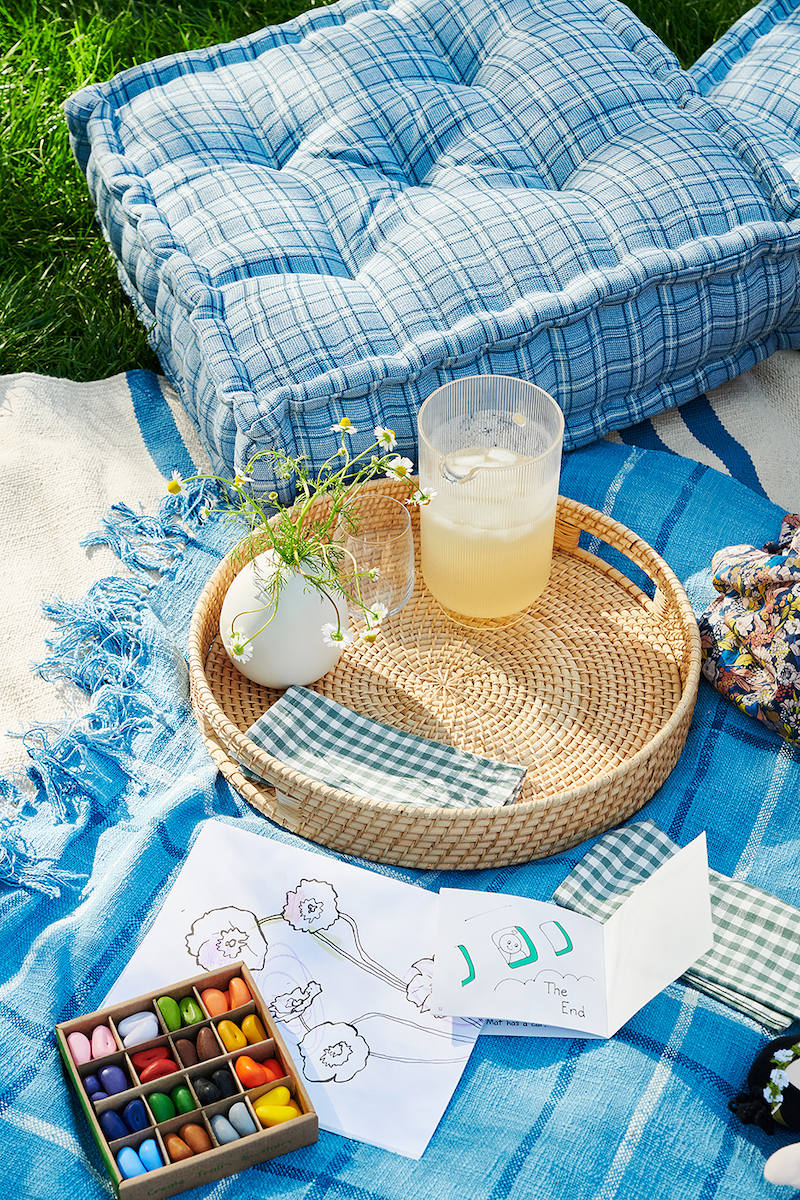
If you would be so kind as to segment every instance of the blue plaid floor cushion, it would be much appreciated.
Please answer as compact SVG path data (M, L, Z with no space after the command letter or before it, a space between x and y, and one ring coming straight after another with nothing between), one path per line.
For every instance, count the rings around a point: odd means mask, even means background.
M773 154L783 162L796 178L800 173L800 151L797 144L800 133L800 5L797 0L765 0L748 12L695 63L690 72L702 93L715 103L723 104L738 118L758 129Z
M396 430L400 452L415 458L416 412L422 400L447 379L483 372L533 379L557 398L566 416L565 448L576 448L713 388L780 348L799 347L798 272L800 190L758 125L750 128L700 89L660 40L615 0L397 0L342 0L229 44L160 59L78 92L65 105L71 138L123 281L218 470L240 470L258 449L279 446L318 465L338 448L331 426L346 414L357 429L355 452L367 446L378 423ZM256 482L272 483L264 463ZM780 153L800 146L783 137Z

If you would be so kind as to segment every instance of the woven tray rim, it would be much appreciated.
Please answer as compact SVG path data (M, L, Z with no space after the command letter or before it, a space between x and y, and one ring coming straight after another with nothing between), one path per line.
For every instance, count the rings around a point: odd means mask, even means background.
M343 791L296 772L257 746L226 717L205 677L205 662L210 644L203 646L200 632L220 584L236 569L232 550L215 569L197 600L190 624L188 654L192 706L207 748L221 746L229 757L229 767L223 773L228 777L241 772L244 764L263 778L264 783L292 796L312 794L339 807L353 807L377 814L391 814L405 820L417 818L466 826L487 821L487 813L500 822L513 814L515 820L569 805L636 773L638 767L656 754L666 742L681 735L680 754L693 710L701 671L700 637L695 616L684 590L671 568L646 541L615 519L577 501L559 495L559 521L576 528L574 553L586 554L577 549L577 536L582 530L617 548L646 574L680 614L688 662L679 702L667 722L635 753L607 771L596 774L585 783L551 795L496 808L483 807L457 808L400 804ZM604 560L586 555L606 574L630 588L636 585ZM386 493L392 489L383 481L369 486ZM257 796L263 791L254 781L244 780ZM218 766L224 766L214 754Z

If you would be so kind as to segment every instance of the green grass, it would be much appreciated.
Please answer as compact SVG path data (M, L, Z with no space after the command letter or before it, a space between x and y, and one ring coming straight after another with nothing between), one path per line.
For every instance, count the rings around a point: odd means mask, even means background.
M752 0L633 0L626 0L629 6L644 23L656 33L675 53L686 69L737 20L753 6Z
M72 159L61 106L66 96L91 82L104 80L126 67L166 54L225 41L290 18L310 6L308 0L187 0L158 0L148 5L131 0L0 0L0 374L30 371L88 381L136 367L159 367L117 279L111 257L96 225L85 182ZM686 67L751 5L735 0L636 0L632 8L677 54Z

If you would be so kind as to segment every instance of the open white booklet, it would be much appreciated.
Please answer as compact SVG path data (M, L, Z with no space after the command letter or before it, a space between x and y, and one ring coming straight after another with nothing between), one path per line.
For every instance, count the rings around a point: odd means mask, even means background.
M603 923L554 904L508 895L452 889L440 890L431 1010L437 1014L537 1023L567 1035L611 1037L635 1013L712 947L713 937L705 837L703 833L637 886L612 916Z

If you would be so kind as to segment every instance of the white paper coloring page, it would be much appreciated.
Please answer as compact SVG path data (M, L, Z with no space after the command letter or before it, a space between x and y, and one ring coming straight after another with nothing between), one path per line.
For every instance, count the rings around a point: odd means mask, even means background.
M247 964L311 1096L321 1128L417 1159L422 1155L458 1083L481 1025L436 1016L429 1010L435 933L436 894L305 849L296 849L210 819L202 829L156 920L105 1002L111 1004L241 960Z
M599 1038L600 1035L582 1031L530 1022L485 1019L481 1031L482 1035L554 1038L585 1039Z

